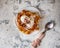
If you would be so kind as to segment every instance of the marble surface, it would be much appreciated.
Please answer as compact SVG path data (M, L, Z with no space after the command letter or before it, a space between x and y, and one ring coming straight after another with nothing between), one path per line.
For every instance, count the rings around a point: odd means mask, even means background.
M45 17L42 23L44 24L42 25L44 25L51 20L54 20L56 24L54 28L53 29L46 32L46 36L45 37L42 41L40 46L37 48L60 48L60 0L0 0L0 48L33 48L31 47L31 43L33 39L31 36L32 39L28 38L30 39L23 39L26 38L22 35L21 35L18 29L15 25L14 23L15 19L14 19L19 11L19 9L23 7L30 6L38 7L39 8L42 15L43 16ZM39 5L39 6L36 5L40 4ZM22 36L23 38L20 37Z

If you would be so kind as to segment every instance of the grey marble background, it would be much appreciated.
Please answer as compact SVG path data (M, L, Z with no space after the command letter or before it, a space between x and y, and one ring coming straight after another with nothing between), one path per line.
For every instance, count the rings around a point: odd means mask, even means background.
M37 48L60 48L60 0L0 0L0 48L31 48L31 42L33 42L29 39L27 39L25 40L20 37L21 36L24 38L20 33L19 35L19 30L17 28L14 23L14 19L16 16L16 15L20 8L28 6L32 6L36 7L39 3L39 6L38 6L41 11L42 16L46 17L45 18L43 21L44 26L48 21L53 20L57 23L56 24L54 28L55 29L53 29L49 31L47 31L45 38L42 40L41 45Z

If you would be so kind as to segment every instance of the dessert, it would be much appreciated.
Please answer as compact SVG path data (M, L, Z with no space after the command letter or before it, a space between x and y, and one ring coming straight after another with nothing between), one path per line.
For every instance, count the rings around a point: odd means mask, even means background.
M22 11L18 13L16 22L18 29L22 32L26 34L30 34L35 30L39 30L39 21L41 18L38 13L29 11L27 10L22 10Z

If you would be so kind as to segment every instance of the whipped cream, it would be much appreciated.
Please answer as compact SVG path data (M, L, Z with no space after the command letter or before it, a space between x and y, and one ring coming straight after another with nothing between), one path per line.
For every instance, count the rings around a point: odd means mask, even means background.
M21 21L22 23L26 23L26 28L28 29L32 27L34 24L34 17L31 16L29 17L25 15L24 15L22 16L21 17ZM30 23L27 23L25 21L26 17L28 21L29 19Z

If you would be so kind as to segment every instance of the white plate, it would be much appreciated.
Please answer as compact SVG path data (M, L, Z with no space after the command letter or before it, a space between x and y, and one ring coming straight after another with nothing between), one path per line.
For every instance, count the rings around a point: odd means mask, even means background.
M42 28L42 22L40 21L39 26L40 26L40 30L36 30L31 33L31 34L28 35L21 32L20 30L18 29L19 30L19 33L23 39L33 39L33 38L36 38L36 37L38 33L41 32L43 28ZM21 12L22 10L25 9L25 10L29 10L29 11L36 12L41 16L41 14L40 11L36 8L35 7L25 7L25 8L20 9L20 11L17 12ZM15 17L14 23L16 21L16 17ZM16 26L16 23L15 23L15 26ZM17 16L17 15L16 15ZM17 28L18 28L18 27Z

